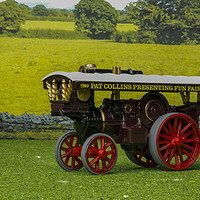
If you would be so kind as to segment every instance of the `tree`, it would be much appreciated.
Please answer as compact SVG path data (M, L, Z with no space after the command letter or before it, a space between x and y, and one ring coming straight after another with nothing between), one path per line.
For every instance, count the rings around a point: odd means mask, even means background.
M75 26L77 30L83 33L87 33L90 37L95 38L110 38L111 34L116 30L117 18L118 13L117 12L109 3L104 0L80 0L80 1L75 7L74 13L75 19Z
M27 14L27 9L25 5L18 5L18 3L16 1L12 0L7 0L0 3L0 33L1 33L6 30L18 31L21 25L21 24L25 22L26 12Z
M200 0L159 0L161 1L153 0L139 0L135 3L130 3L125 9L131 20L136 23L140 28L141 35L145 35L145 32L153 33L155 37L154 37L153 41L157 43L170 44L192 43L199 44L200 42Z
M44 5L40 4L38 6L37 4L34 8L33 6L33 15L38 16L48 16L48 12L50 12L48 10Z

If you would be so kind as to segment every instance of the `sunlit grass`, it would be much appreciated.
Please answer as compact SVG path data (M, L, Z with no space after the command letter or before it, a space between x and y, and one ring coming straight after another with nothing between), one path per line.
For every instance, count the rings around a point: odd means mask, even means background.
M66 22L50 21L26 21L24 25L22 25L22 29L45 29L60 30L64 30L73 31L75 27L74 26L74 22Z
M29 21L27 20L23 26L22 24L22 29L44 29L61 30L74 31L75 29L75 23L73 22L67 22L49 21ZM132 24L123 24L119 23L121 24L117 24L117 30L121 32L133 31L137 31L138 29L138 27Z
M123 69L127 69L131 68L137 70L142 70L145 75L152 74L163 75L167 74L172 75L200 76L200 59L199 54L200 50L200 46L176 46L160 45L138 44L127 44L113 43L108 41L88 40L57 40L39 39L7 38L0 38L0 53L0 111L18 115L25 113L23 112L39 114L50 113L50 104L48 98L47 91L43 89L43 85L41 79L48 74L55 71L64 71L68 72L77 71L80 66L87 63L95 63L98 68L112 68L112 66L119 66ZM131 98L140 98L145 93L133 92L123 92L120 97L126 99ZM181 99L179 94L166 94L167 98L172 105L181 103ZM96 105L100 105L104 97L110 98L110 92L96 92Z

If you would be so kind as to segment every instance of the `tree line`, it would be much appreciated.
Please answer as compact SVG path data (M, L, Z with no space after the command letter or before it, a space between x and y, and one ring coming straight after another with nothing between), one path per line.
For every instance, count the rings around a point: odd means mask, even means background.
M26 19L41 20L61 20L75 21L75 26L77 31L86 35L91 38L100 39L111 39L117 42L138 43L174 44L200 44L200 0L138 0L137 2L129 3L122 11L118 11L114 8L105 0L80 0L73 11L66 10L48 9L43 5L37 5L31 9L24 5L20 5L14 0L6 0L0 4L0 33L6 30L13 30L18 31L22 23L24 23ZM116 32L116 26L118 22L127 23L131 23L138 26L138 31L120 32Z

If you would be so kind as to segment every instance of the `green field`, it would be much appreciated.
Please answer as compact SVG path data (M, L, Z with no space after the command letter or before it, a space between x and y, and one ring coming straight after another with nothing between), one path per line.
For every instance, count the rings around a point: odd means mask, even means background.
M74 26L74 22L66 22L50 21L26 21L24 25L22 25L22 29L45 29L60 30L64 30L73 31L75 27Z
M0 140L0 150L1 154L0 161L0 199L56 199L79 200L117 200L128 199L169 200L173 199L180 200L200 200L200 157L189 170L181 171L165 171L160 167L148 169L138 166L130 162L118 145L119 154L117 163L111 172L106 175L92 175L84 168L76 172L69 172L65 171L58 166L54 157L54 149L56 141L52 140Z
M0 42L1 46L0 51L0 100L0 111L18 115L25 113L23 112L41 114L50 112L50 106L47 93L43 88L41 79L48 74L55 71L66 71L68 72L77 71L80 66L87 63L95 63L98 68L112 68L112 66L119 66L123 69L127 69L131 68L137 70L142 70L147 75L152 74L163 75L167 74L174 75L200 76L200 59L199 54L200 50L200 46L174 46L160 45L138 44L126 44L114 43L109 41L91 40L58 40L11 38L1 37ZM171 105L182 102L180 96L175 94L167 95ZM123 93L121 98L139 98L144 94L133 93ZM110 93L102 95L99 92L96 96L96 102L98 106L102 101L103 97L109 97Z
M74 23L75 22L66 22L48 21L26 21L24 25L22 25L22 29L43 29L60 30L66 30L71 31L75 30ZM133 31L137 31L138 28L132 24L117 24L117 30L121 32Z

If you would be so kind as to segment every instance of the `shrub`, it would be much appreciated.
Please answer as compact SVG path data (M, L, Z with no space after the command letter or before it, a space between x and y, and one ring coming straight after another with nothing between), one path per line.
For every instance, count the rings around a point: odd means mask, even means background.
M21 30L14 34L15 33L9 32L5 33L4 36L12 37L27 38L34 38L57 39L85 39L88 37L84 34L76 31L56 30L48 29L31 29L25 30L27 29L21 29Z
M114 42L127 43L138 43L138 33L136 31L120 32L118 31L114 33L111 36L111 40L116 41Z

